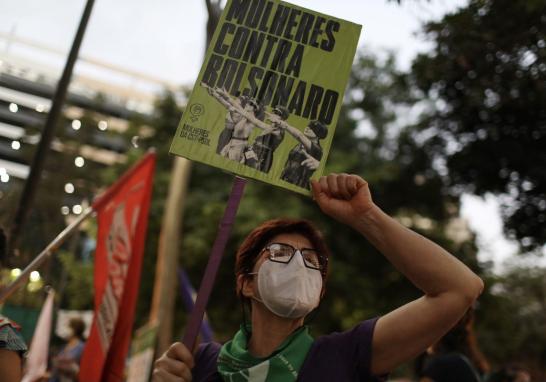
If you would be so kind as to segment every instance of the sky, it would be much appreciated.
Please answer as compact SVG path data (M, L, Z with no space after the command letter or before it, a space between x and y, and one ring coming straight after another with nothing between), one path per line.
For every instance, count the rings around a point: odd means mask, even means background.
M192 85L198 75L204 52L206 13L204 0L118 0L114 1L96 0L95 5L81 49L80 56L141 73L175 85ZM386 49L395 51L400 69L410 69L411 59L418 53L429 49L430 45L419 32L422 22L438 19L444 14L466 4L467 0L404 0L400 6L396 1L378 0L357 1L353 0L291 0L295 4L363 25L358 47L374 52L380 52ZM5 35L33 40L62 52L69 49L85 4L84 0L3 0L0 4L0 54L16 55L38 61L53 72L62 70L64 58L56 54L43 54L39 56L16 44L6 44ZM507 241L502 234L502 226L498 211L498 203L492 195L483 198L467 195L463 197L462 214L468 221L470 227L478 233L479 255L480 260L494 262L496 271L502 270L503 265L517 250L515 243ZM79 61L75 68L76 73L105 78L110 81L131 82L131 86L139 86L137 77L120 78Z
M81 55L176 83L191 84L197 76L203 58L206 12L204 0L118 0L114 1L96 0L94 8L81 49ZM422 21L436 18L466 1L460 0L405 0L400 7L395 1L379 0L369 0L365 2L350 0L296 0L292 3L363 25L359 46L374 50L386 48L396 50L401 68L407 69L414 54L427 48L428 44L414 36ZM29 38L62 51L68 50L85 4L84 0L5 0L0 3L0 34L13 34L18 37ZM62 68L63 56L44 55L39 59L53 67ZM11 53L25 53L16 43L8 47ZM76 72L91 70L80 63L76 68ZM2 41L0 49L6 51L6 44Z

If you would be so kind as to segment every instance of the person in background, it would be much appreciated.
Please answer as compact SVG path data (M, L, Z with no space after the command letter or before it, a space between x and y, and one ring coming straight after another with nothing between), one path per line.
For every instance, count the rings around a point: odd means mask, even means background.
M480 382L490 371L490 366L487 360L479 348L474 330L474 309L470 308L456 325L444 336L436 343L428 349L422 356L418 358L416 370L421 382Z
M23 363L23 358L28 349L24 341L19 332L20 328L18 325L4 316L0 315L0 380L3 382L18 382L22 379Z
M530 374L528 370L518 365L508 365L493 373L486 380L486 382L531 382L531 378Z
M300 381L379 381L397 366L412 359L437 341L458 322L482 291L484 282L462 263L436 244L403 226L385 213L373 202L367 182L358 176L345 174L331 174L312 182L313 198L324 213L362 234L400 271L423 292L423 296L402 306L383 316L363 321L347 331L313 338L304 322L306 316L318 307L326 289L329 251L321 234L309 221L298 219L278 219L264 222L249 234L238 249L235 268L236 290L244 305L250 306L250 321L244 315L241 328L230 341L222 345L213 342L200 345L194 356L182 343L175 343L156 361L153 376L153 382L174 381Z
M52 363L53 364L51 376L49 380L51 382L69 382L78 381L79 365L85 344L84 332L86 328L85 323L82 318L70 318L68 325L69 325L70 333L66 344L59 353L53 358Z

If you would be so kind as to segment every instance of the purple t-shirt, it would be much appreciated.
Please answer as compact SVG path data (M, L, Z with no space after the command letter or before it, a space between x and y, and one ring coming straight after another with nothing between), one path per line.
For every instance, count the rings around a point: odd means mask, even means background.
M313 343L299 373L297 382L322 381L349 381L378 382L383 380L371 375L371 354L373 333L377 318L364 321L350 330L339 333L338 332L323 336L317 338ZM200 345L195 356L195 366L192 372L194 382L221 382L222 378L217 371L217 359L221 346L217 343L211 342Z

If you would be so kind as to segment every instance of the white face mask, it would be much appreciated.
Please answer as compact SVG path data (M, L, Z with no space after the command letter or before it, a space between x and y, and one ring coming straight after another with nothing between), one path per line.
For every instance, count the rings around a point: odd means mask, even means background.
M288 264L274 262L267 260L262 264L258 272L258 293L262 303L272 312L279 316L287 318L299 318L304 316L318 306L322 287L322 277L320 271L307 268L304 263L301 255L298 250Z

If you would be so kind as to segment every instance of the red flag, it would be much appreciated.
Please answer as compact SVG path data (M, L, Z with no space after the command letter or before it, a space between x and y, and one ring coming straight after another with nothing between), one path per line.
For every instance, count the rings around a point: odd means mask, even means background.
M153 174L155 163L155 154L150 153L126 173L99 198L92 204L97 213L98 226L94 281L95 291L95 312L90 334L81 361L79 378L81 382L108 381L122 381L126 355L129 347L140 278L142 259L152 187Z

